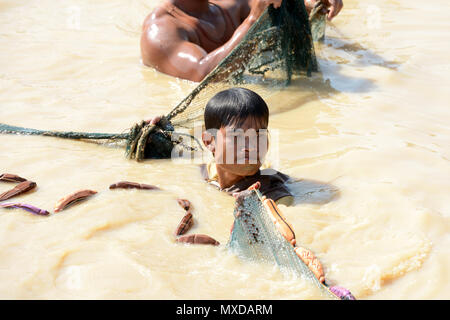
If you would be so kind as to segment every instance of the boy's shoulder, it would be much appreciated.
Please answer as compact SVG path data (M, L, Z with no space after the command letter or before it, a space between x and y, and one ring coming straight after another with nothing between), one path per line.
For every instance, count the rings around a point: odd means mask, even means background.
M253 184L258 181L261 183L260 192L268 198L272 199L279 204L283 204L287 206L292 205L294 200L293 196L285 184L290 178L288 175L270 168L260 170L254 175L245 177L231 186L221 190L231 194L237 192L244 191ZM217 181L217 175L214 164L203 164L201 168L202 177L209 183L219 188L220 188Z
M285 174L273 169L267 168L268 169L259 170L255 175L246 177L241 180L230 187L224 190L229 193L239 192L245 190L256 182L260 181L261 185L259 191L265 196L275 201L277 204L292 205L294 199L293 196L287 187L286 183L290 178Z

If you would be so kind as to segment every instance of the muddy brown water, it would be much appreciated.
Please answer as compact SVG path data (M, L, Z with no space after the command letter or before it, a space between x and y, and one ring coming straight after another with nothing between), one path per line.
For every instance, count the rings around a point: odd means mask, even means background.
M314 79L305 81L301 89L278 92L268 100L272 113L270 122L278 152L272 155L275 166L295 179L290 185L295 195L295 207L279 207L293 226L300 244L313 250L324 266L327 282L347 287L358 299L448 299L450 290L450 214L449 193L450 189L449 64L448 60L450 19L445 0L436 0L432 6L422 1L345 1L344 11L328 26L326 42L317 48L324 82ZM243 261L225 249L232 221L233 199L202 182L197 164L174 164L170 160L135 162L124 159L123 149L81 142L42 137L1 135L0 140L0 173L9 172L36 181L38 188L15 199L53 212L49 217L34 216L23 210L0 209L0 297L6 299L313 299L321 298L315 287L303 280L285 276L276 267ZM195 84L166 76L141 65L139 43L141 23L158 1L47 1L1 0L0 5L0 120L9 124L44 129L108 132L122 132L137 121L167 112L194 88ZM175 242L174 231L185 212L177 203L177 197L192 201L195 225L190 232L210 235L220 242L220 246L188 246ZM98 194L57 214L52 211L57 200L79 189L97 190ZM163 190L109 190L109 184L124 180L155 185ZM12 184L0 183L0 194L10 188Z

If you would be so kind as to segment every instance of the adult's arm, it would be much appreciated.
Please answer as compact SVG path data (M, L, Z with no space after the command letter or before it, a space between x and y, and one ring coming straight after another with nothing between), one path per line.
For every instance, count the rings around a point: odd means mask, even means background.
M145 29L141 39L141 44L144 63L151 66L164 73L193 81L199 82L215 68L237 45L243 38L251 27L261 15L267 7L272 3L276 9L281 5L282 0L252 0L250 4L250 12L243 22L236 30L232 36L224 45L209 53L196 44L189 41L187 36L183 31L178 29L169 19L167 15L163 16L159 19L155 19L149 27Z

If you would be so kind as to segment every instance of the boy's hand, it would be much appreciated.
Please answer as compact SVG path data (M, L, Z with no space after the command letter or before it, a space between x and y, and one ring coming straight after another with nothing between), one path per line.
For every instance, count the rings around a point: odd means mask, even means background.
M158 123L161 120L162 116L157 116L155 117L154 117L148 120L145 120L146 125L147 124L151 124L154 125Z

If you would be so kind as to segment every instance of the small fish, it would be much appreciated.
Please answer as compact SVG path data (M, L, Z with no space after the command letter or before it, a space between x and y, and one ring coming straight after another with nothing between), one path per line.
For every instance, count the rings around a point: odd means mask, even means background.
M178 236L182 235L188 232L193 225L193 217L191 213L189 212L187 212L180 222L176 230L175 235Z
M5 173L0 175L0 181L7 182L23 182L28 180L17 175L13 174L11 174Z
M189 200L183 199L177 199L178 204L184 209L184 210L189 211L191 207L191 204Z
M115 189L119 188L124 189L130 189L134 188L135 189L154 190L159 190L161 189L155 186L146 184L142 184L134 182L124 181L120 181L120 182L112 184L109 187L109 189Z
M319 261L311 251L301 247L296 247L294 250L297 255L309 268L320 282L324 283L325 279L323 269L321 264Z
M14 188L1 194L0 195L0 201L3 201L31 190L35 188L36 187L36 183L31 181L24 181L15 186Z
M23 209L34 214L39 215L49 215L49 213L47 210L43 210L32 205L20 203L2 203L4 204L0 204L0 207L7 208L18 208Z
M343 287L338 286L334 286L329 288L329 290L332 292L342 300L356 300L356 299L349 290Z
M190 235L185 235L180 237L176 239L176 241L181 243L200 244L208 244L216 246L221 244L220 243L211 237L207 235L201 234L192 234Z
M54 208L56 213L66 208L74 203L85 199L97 193L96 191L90 190L80 190L62 198L56 203L55 208Z

